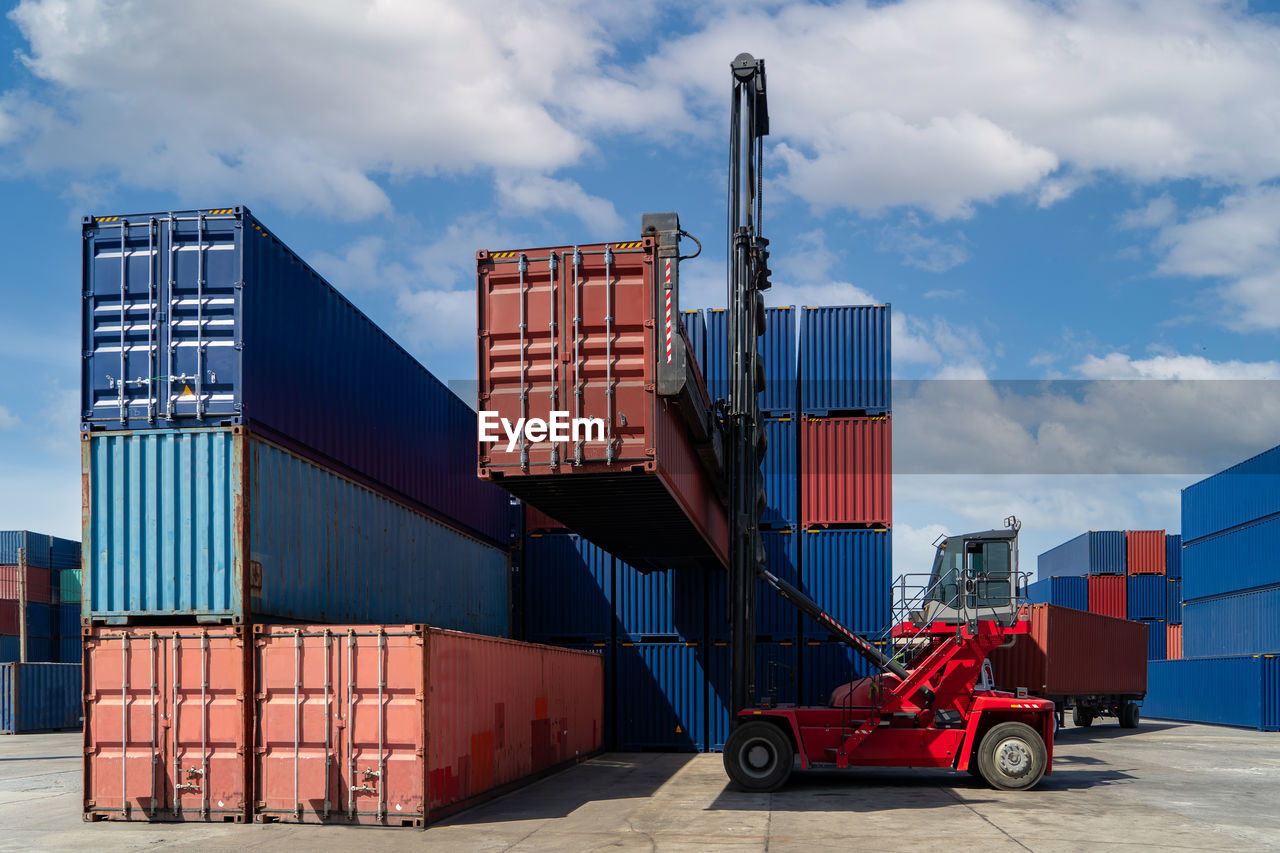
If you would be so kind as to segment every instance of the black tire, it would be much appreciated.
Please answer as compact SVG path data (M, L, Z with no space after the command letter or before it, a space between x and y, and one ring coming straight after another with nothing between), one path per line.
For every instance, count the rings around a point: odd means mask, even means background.
M1077 707L1073 711L1072 721L1074 726L1079 727L1090 727L1094 720L1094 715L1088 710Z
M723 755L726 772L735 784L745 790L755 792L772 792L785 784L792 772L795 754L795 749L789 737L779 726L763 721L750 721L740 725L728 736Z
M1004 722L995 726L986 733L978 747L978 765L983 778L994 788L1007 791L1025 790L1035 786L1041 779L1047 767L1047 750L1040 735L1028 725L1018 722Z
M1122 728L1133 729L1138 727L1140 720L1140 708L1136 703L1130 702L1125 704L1121 710L1119 717L1119 723Z

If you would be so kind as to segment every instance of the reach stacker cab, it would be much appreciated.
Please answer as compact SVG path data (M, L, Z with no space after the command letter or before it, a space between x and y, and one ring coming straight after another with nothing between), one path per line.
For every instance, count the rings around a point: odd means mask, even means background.
M1054 703L993 688L986 660L991 651L1013 642L1028 630L1028 609L1018 596L1017 547L1018 521L1010 517L1005 528L940 539L931 574L915 596L896 605L902 616L886 633L886 651L838 624L805 594L762 568L761 576L797 607L828 627L881 672L834 688L826 707L756 706L741 710L724 749L724 763L730 778L743 789L770 792L786 784L798 755L801 768L874 766L950 768L980 776L998 790L1026 790L1051 771Z

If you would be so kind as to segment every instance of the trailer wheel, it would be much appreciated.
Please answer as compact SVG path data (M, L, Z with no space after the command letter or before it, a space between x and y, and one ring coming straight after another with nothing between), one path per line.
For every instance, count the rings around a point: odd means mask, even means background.
M1140 708L1136 703L1130 702L1124 705L1119 716L1120 727L1124 728L1133 729L1138 727L1140 720Z
M1094 715L1087 710L1077 706L1073 711L1073 725L1077 727L1090 727L1094 720Z
M739 726L729 735L724 750L723 759L726 771L732 780L742 789L755 792L770 792L778 789L788 780L793 768L795 750L789 738L777 725L763 721L750 721Z
M983 778L993 787L1002 790L1024 790L1033 787L1040 781L1047 767L1047 750L1039 734L1028 725L1018 722L1003 722L988 731L978 746L978 765Z

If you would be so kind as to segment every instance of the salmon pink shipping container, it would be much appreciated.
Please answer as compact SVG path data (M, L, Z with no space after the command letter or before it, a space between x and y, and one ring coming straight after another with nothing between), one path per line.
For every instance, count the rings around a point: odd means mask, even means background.
M83 812L85 820L198 821L244 821L249 813L248 733L250 709L248 656L242 627L92 629L84 629L83 664L84 706Z
M1030 633L1018 638L1012 647L997 649L990 657L997 684L1006 689L1025 687L1038 697L1106 695L1138 696L1146 692L1148 642L1146 625L1068 608L1042 604L1031 607Z
M1182 624L1166 624L1166 660L1180 660L1183 656L1183 628Z
M419 827L474 802L527 782L552 769L586 758L601 748L603 717L603 658L597 654L417 626L275 626L255 626L254 661L256 681L255 817L264 822L340 823Z
M1121 619L1127 618L1128 578L1122 575L1091 575L1088 579L1088 608L1090 612L1101 615Z
M725 564L728 548L726 510L719 493L721 464L704 380L679 318L679 227L674 214L645 215L645 238L630 242L477 253L479 411L479 474L642 570ZM653 535L635 536L635 529L653 531ZM554 416L560 425L548 432Z
M1131 530L1125 532L1127 569L1129 574L1157 574L1162 575L1166 573L1166 535L1164 530Z
M889 526L892 522L892 474L891 419L887 417L845 417L841 418L805 418L801 431L801 514L804 528L831 526Z

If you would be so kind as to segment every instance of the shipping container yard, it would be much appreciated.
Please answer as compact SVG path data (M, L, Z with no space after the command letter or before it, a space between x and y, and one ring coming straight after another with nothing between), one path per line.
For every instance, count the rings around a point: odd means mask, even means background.
M476 24L461 7L428 14L455 53L428 46L407 8L381 3L328 42L334 65L363 88L375 120L338 87L298 83L305 120L260 89L275 129L262 133L234 102L263 69L240 56L236 98L176 67L168 46L119 51L137 65L123 90L104 84L96 111L121 112L94 146L155 160L155 175L93 163L57 197L78 205L58 251L13 252L13 267L42 310L15 304L28 329L0 321L0 477L0 595L0 849L831 850L1280 849L1280 410L1264 399L1280 361L1214 361L1225 338L1280 327L1258 290L1280 260L1226 263L1212 219L1224 211L1265 221L1276 174L1243 165L1222 176L1191 134L1127 92L1105 116L1071 115L1072 144L1002 116L991 80L949 89L974 59L954 59L932 77L893 76L957 102L901 118L882 103L884 83L821 89L823 59L797 63L790 31L837 33L842 50L887 62L912 43L913 66L974 35L951 27L928 51L911 37L970 0L861 33L853 25L929 5L922 0L753 9L777 31L772 108L764 61L749 53L665 78L682 53L620 43L600 12L524 11ZM75 16L26 0L6 17L24 73L67 99L52 108L0 78L0 153L89 124L66 68L114 69L117 62L50 60L51 51L183 30L190 9L128 25L90 3ZM1211 331L1170 296L1156 344L1128 338L1129 293L1082 291L1083 261L1136 264L1152 256L1161 275L1220 279ZM374 65L421 77L388 43L364 72L350 56L391 16L416 55L451 56L440 91L465 91L465 110L375 80ZM1059 50L1038 49L1019 91L1079 100L1029 69L1093 56L1077 4L1046 4L1037 21L1005 23L1021 35L1062 24ZM1111 246L1083 227L1030 232L1036 217L1098 201L1102 175L1144 206L1088 213L1124 239ZM1178 168L1080 159L1125 122L1140 121L1144 164L1187 152ZM128 131L134 87L153 105L184 92L180 136ZM1271 257L1275 234L1235 217L1231 256ZM319 74L315 53L289 54L318 24L300 7L281 57ZM993 253L1020 269L1017 297L990 289ZM208 108L244 139L230 152L197 117ZM646 74L588 76L644 47ZM1166 39L1214 56L1206 23ZM201 135L213 137L190 178L177 151ZM179 88L150 90L150 63L164 55ZM23 372L51 351L78 377ZM678 157L654 117L689 123ZM286 156L256 159L275 134L293 139ZM15 176L58 155L11 156ZM324 129L329 111L349 118L351 138ZM277 188L300 180L308 193L282 203ZM210 26L182 43L199 60ZM1192 326L1201 355L1178 354Z

